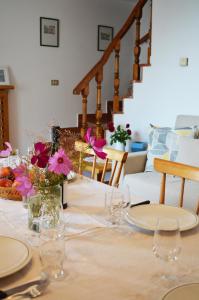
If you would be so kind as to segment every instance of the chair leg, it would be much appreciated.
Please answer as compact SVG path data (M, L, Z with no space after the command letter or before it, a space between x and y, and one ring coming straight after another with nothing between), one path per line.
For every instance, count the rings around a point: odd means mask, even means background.
M160 195L159 203L162 204L166 203L165 202L165 192L166 178L166 173L163 173L162 176L161 186Z
M199 200L198 203L196 213L198 216L199 212Z

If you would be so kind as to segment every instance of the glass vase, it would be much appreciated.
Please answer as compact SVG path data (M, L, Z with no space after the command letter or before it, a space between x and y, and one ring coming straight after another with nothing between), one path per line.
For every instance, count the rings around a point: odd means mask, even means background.
M52 186L48 186L40 188L38 192L35 196L31 196L28 201L28 225L29 229L34 230L32 231L40 232L40 228L41 226L47 228L52 228L56 227L60 217L61 207L61 186L59 185L54 185Z

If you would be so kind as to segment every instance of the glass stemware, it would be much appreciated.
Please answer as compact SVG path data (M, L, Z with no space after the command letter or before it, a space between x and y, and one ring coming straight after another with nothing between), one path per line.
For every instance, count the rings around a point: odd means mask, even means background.
M108 221L110 221L112 225L116 225L117 226L121 225L124 219L124 216L128 207L129 203L129 199L126 195L124 190L121 190L115 189L114 188L106 192L105 197L105 209L108 216Z
M170 267L170 268L166 274L164 270L164 272L161 277L162 279L175 280L176 278L172 271L173 267L175 267L177 261L179 257L179 255L181 251L181 236L180 232L179 223L177 219L173 218L158 218L155 231L154 230L153 248L153 252L157 258L159 258L162 262L169 263L164 266Z
M65 225L64 214L60 206L59 220L57 221L56 225L52 227L50 226L46 226L48 223L46 219L41 217L40 226L40 238L41 242L40 249L40 257L44 272L46 272L51 280L60 280L65 278L67 274L64 268L65 252Z

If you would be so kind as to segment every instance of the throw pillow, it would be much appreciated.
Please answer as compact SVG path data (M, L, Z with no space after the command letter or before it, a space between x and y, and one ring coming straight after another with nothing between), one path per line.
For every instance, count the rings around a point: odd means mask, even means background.
M171 131L171 128L167 127L156 127L151 125L151 129L149 135L149 140L147 156L147 161L145 169L145 171L150 172L148 171L153 171L153 162L155 157L161 158L164 159L169 159L169 149L166 142L168 133Z
M180 129L175 129L170 131L167 136L167 143L169 150L169 160L174 161L176 161L176 158L178 154L179 148L179 142L181 137L186 137L190 139L194 138L194 128L178 128Z
M185 163L183 164L191 165L197 167L199 167L199 139L192 139L185 137L180 137L179 142L179 149L178 154L176 160L176 162Z
M153 166L154 158L160 158L162 159L175 161L178 153L179 145L179 140L180 136L186 136L192 138L194 137L194 129L192 128L186 128L172 129L169 127L156 127L152 125L151 126L151 127L149 135L149 141L147 157L147 161L145 169L145 171L149 172L154 170Z

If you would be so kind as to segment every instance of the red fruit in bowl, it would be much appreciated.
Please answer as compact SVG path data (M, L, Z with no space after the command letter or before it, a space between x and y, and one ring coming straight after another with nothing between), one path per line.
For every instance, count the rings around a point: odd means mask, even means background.
M13 182L11 180L4 178L0 178L0 187L12 187Z
M13 173L11 168L9 167L1 167L0 170L0 178L3 178L11 176Z
M12 187L15 188L21 184L16 181L15 181L13 182L12 183Z

